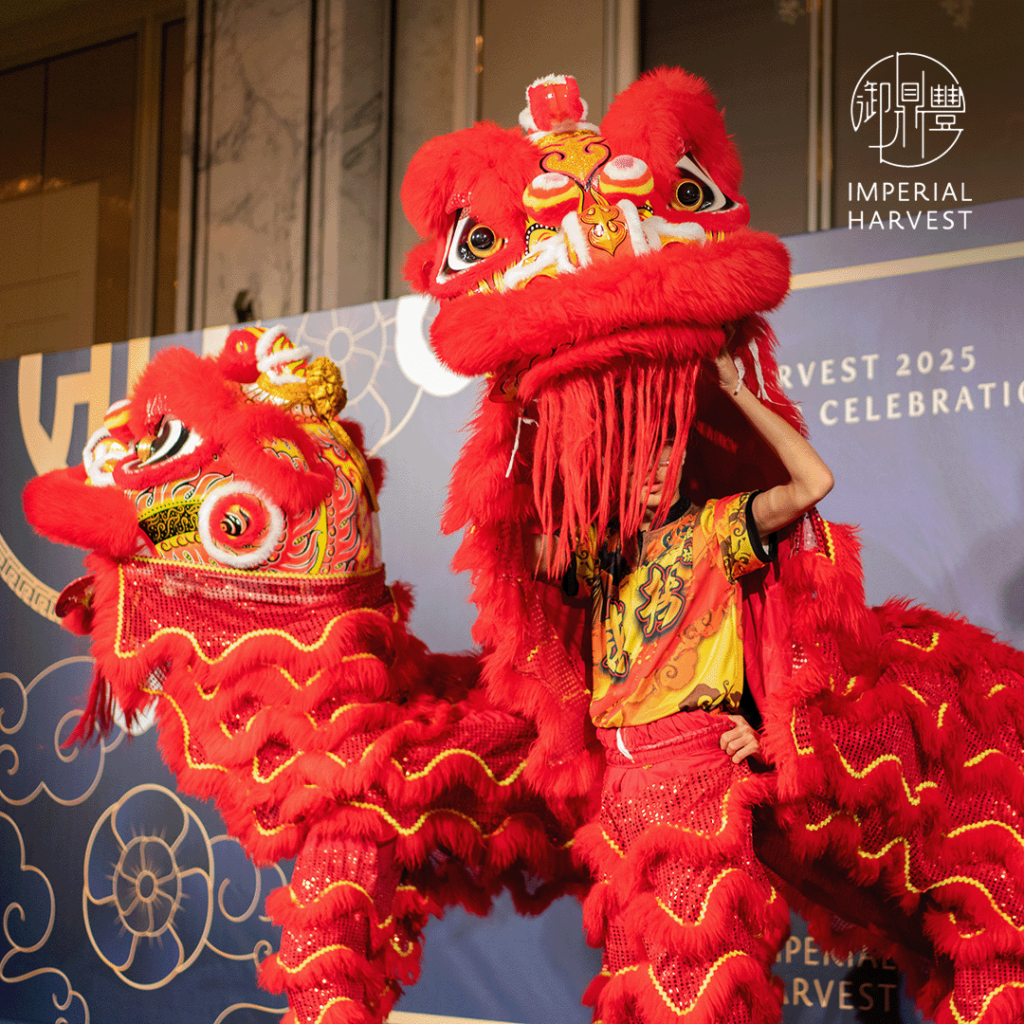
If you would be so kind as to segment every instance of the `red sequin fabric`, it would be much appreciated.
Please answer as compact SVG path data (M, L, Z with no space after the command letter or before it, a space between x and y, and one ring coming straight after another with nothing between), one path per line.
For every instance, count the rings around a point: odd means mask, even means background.
M509 889L522 909L538 910L575 878L569 855L571 832L526 785L523 774L536 732L523 718L488 707L472 690L479 666L471 655L434 655L407 632L382 570L314 578L252 573L147 560L114 563L93 555L97 599L93 633L99 678L129 715L155 699L163 754L182 790L214 799L229 829L257 864L297 855L292 883L268 897L268 912L283 928L281 950L262 965L261 984L287 993L293 1024L374 1024L385 1019L402 987L418 977L423 925L429 915L458 902L482 913L497 890Z
M677 1024L680 1019L706 1024L776 1024L781 1009L781 992L769 971L788 929L788 910L752 851L750 805L765 796L766 786L745 764L734 765L718 746L719 735L731 725L727 719L700 713L676 715L686 731L669 744L661 742L655 754L637 749L631 762L616 747L615 730L599 730L609 761L599 818L580 832L576 844L597 878L583 910L590 942L604 945L603 969L588 991L586 1001L594 1007L594 1020L606 1024Z
M860 579L855 544L847 532L825 523L826 537L794 562L792 578L807 584L791 607L802 640L789 677L769 701L765 741L779 766L779 803L759 816L754 840L759 854L781 878L786 897L807 917L812 933L825 947L841 955L864 946L897 960L922 1011L938 1024L1007 1024L1024 1018L1024 656L961 619L897 601L869 610L851 600L850 578Z

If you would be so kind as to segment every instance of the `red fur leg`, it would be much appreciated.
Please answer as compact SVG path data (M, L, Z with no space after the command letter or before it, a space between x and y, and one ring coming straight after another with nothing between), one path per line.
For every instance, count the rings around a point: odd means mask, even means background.
M788 909L752 852L750 804L763 796L763 782L721 756L715 763L675 779L614 791L607 783L599 819L580 832L576 845L599 879L583 909L590 940L605 943L603 967L584 998L602 1024L677 1024L684 1016L688 1024L778 1024L782 994L770 974L771 965L788 931ZM644 767L630 770L642 777Z
M268 989L287 993L294 1024L379 1024L387 1017L400 991L391 969L391 941L398 933L405 942L408 955L418 956L418 942L397 928L394 913L400 871L394 857L394 840L379 843L371 839L332 836L321 831L312 835L300 852L290 885L274 892L268 900L268 910L275 921L284 925L280 951L262 964L260 983Z

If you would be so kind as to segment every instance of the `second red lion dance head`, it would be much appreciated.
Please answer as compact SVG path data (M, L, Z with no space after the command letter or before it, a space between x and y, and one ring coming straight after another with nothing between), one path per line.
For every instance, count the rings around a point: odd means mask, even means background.
M665 445L675 439L672 469L679 470L693 423L707 442L742 449L745 429L716 404L700 373L701 362L722 347L724 324L738 324L736 348L771 398L786 405L775 384L769 332L760 314L777 306L788 290L789 256L777 238L748 230L749 210L739 190L741 166L713 97L701 80L675 68L647 74L616 99L599 127L586 121L587 111L572 77L550 76L530 85L518 132L484 124L428 142L413 159L402 189L407 216L426 239L409 255L405 273L414 287L443 301L431 335L439 356L459 373L492 377L491 399L506 411L492 410L494 444L506 443L504 473L529 475L540 530L561 536L557 561L564 560L571 540L602 533L616 515L628 535L638 526L650 480L632 467L653 467ZM718 480L703 467L703 486L718 487ZM750 477L742 455L733 466Z

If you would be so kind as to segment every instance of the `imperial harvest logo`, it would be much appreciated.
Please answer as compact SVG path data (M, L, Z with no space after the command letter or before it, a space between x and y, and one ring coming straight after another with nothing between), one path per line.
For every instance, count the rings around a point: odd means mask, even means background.
M946 65L924 54L896 52L875 62L864 72L853 91L850 104L851 123L855 133L863 132L871 149L877 151L879 165L909 170L933 165L950 152L964 131L958 120L967 112L963 85ZM848 212L848 227L872 230L949 230L961 225L966 230L970 209L922 209L922 204L970 203L965 183L915 180L881 180L870 182L848 182L847 197L849 202L910 204L918 209L875 209Z
M878 151L880 163L902 168L922 167L937 161L952 149L964 130L956 125L958 116L966 112L963 89L953 73L939 61L918 53L897 53L878 60L862 76L854 90L851 102L851 119L855 133L863 128L877 140L869 145Z

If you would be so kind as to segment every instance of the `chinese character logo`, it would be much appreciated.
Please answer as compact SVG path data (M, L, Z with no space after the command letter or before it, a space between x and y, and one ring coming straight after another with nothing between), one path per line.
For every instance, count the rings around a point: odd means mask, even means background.
M922 54L897 53L879 60L868 69L857 83L851 101L851 120L855 131L866 128L868 135L877 139L870 147L878 150L880 163L903 168L921 167L934 162L949 152L963 131L957 124L957 117L966 111L963 90L956 78L942 63Z

